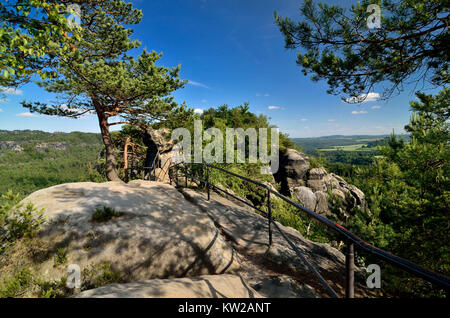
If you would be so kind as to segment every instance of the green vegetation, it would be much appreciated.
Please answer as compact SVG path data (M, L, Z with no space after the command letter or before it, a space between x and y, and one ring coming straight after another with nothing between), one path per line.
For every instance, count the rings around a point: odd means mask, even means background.
M115 209L108 207L104 206L103 208L96 208L92 216L92 220L96 222L105 222L110 220L114 218L122 216L125 213L119 212L118 213Z
M15 194L9 190L6 194L2 195L2 200L6 202L0 206L0 228L3 228L0 237L0 254L3 250L2 245L14 243L16 241L24 237L27 238L31 238L35 236L39 230L42 222L44 222L43 211L35 208L33 204L29 203L25 205L23 203L19 203L19 195Z
M24 268L13 275L5 277L2 277L2 281L0 281L0 297L3 298L19 297L23 297L25 294L33 284L34 280L33 276L31 272L28 268Z
M390 136L382 135L373 136L359 135L354 136L332 136L305 138L292 138L292 140L297 146L301 147L304 152L314 157L320 157L323 159L323 163L329 167L335 164L361 165L366 166L370 164L374 158L381 155L378 149L378 146L387 145ZM406 135L398 136L406 141L410 138Z
M5 141L19 142L24 151L16 152L4 149L0 151L0 194L5 194L9 189L22 196L27 195L39 189L63 183L87 181L101 181L106 179L95 170L97 159L102 149L100 134L76 133L47 133L36 131L0 131L0 142ZM62 142L65 143L65 150L54 149L51 143ZM48 147L37 150L36 146L45 143L50 143ZM0 199L1 204L4 199Z
M435 96L418 93L419 102L411 102L411 107L414 112L409 123L405 128L411 135L411 139L408 143L392 134L387 145L379 148L382 157L375 159L373 163L366 167L346 167L349 173L347 179L365 192L371 213L358 213L350 220L349 228L367 241L423 266L448 276L450 268L450 249L448 245L448 212L450 208L450 182L449 113L450 89L445 89ZM385 273L389 279L384 280L390 284L387 288L397 295L406 295L410 293L420 296L442 296L442 291L433 289L431 285L387 266Z
M304 0L301 5L299 20L284 18L275 13L275 19L285 39L285 47L289 49L301 48L297 56L297 63L302 69L304 75L310 74L313 81L326 80L329 88L327 92L335 94L343 93L347 102L362 102L373 88L382 84L386 89L386 97L397 89L401 90L404 83L422 80L440 87L449 81L448 28L449 19L447 1L435 0L424 1L420 0L364 0L354 4L347 10L339 5L330 5L326 3L317 3L312 0ZM367 24L369 15L366 10L373 4L380 5L382 12L379 27L368 28Z
M120 274L112 269L111 264L107 262L101 262L96 264L92 264L88 267L84 268L81 274L83 278L83 282L81 288L83 290L91 289L110 284L124 282Z
M117 172L115 151L110 132L110 126L127 123L145 129L148 125L163 121L177 121L186 115L190 115L192 111L187 111L185 105L178 105L171 94L176 90L183 87L187 82L179 78L180 66L169 68L155 65L163 55L153 51L149 53L146 49L136 58L126 53L141 46L138 41L129 39L133 31L128 27L140 23L143 14L129 3L120 0L95 2L94 8L90 7L91 3L80 3L83 10L79 31L80 37L71 39L74 49L63 62L58 64L58 77L41 81L40 86L53 93L59 94L60 99L57 103L49 104L38 102L23 102L22 105L31 111L49 115L77 118L89 112L97 114L103 141L105 148L105 167L108 180L120 180ZM114 118L119 118L116 122Z
M28 82L33 74L40 74L41 78L45 78L49 76L55 76L52 66L56 64L60 58L66 55L70 50L68 33L78 38L77 28L72 27L65 16L70 13L65 1L51 0L20 0L13 3L0 2L0 18L2 22L0 30L0 86L12 86L23 83Z
M68 249L66 248L58 248L56 253L54 256L54 266L59 266L57 265L65 264L67 261L67 255Z

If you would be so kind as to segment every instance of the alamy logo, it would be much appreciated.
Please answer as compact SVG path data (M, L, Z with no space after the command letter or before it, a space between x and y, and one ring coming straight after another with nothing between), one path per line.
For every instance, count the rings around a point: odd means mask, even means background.
M248 163L255 163L259 162L271 166L261 168L261 174L272 174L277 172L279 167L279 132L277 128L259 128L258 131L254 128L249 128L245 130L242 128L226 128L225 139L221 130L217 128L210 128L203 132L202 120L194 120L194 135L192 139L190 131L185 128L178 128L173 130L172 135L172 139L177 142L175 146L172 159L174 163L179 163L183 162L188 163L192 163L192 154L194 163L224 163L224 158L226 163L245 163L247 154ZM212 141L206 145L203 150L203 141ZM225 159L224 157L224 140L225 141ZM270 130L270 140L268 134L268 130ZM194 149L192 153L192 140ZM270 143L270 155L268 154L269 148ZM248 143L248 149L245 148Z
M75 264L70 264L67 268L67 273L68 275L66 285L69 289L80 288L81 286L81 271L79 265Z
M81 9L79 5L77 4L71 4L67 6L67 10L70 14L68 18L67 19L67 23L69 28L72 29L80 27L81 19Z
M381 9L379 5L375 4L370 4L367 8L366 12L368 13L372 13L367 19L367 27L370 29L379 29L381 26Z
M381 288L381 270L379 265L375 264L370 264L366 269L366 273L371 273L368 277L366 281L366 284L368 288Z

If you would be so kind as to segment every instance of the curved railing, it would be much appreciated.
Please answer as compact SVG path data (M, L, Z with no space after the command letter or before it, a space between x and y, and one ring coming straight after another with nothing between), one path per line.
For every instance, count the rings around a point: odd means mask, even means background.
M188 177L206 185L207 193L207 199L210 200L210 189L212 188L224 193L257 210L268 218L269 245L272 245L272 226L274 226L294 251L298 257L302 259L311 271L318 279L332 297L338 297L336 293L321 275L317 269L306 259L295 245L272 219L270 202L272 194L278 197L294 207L299 211L305 213L341 236L346 242L347 247L346 256L346 297L350 298L354 298L354 249L355 245L366 252L372 255L414 275L422 278L448 291L450 290L450 282L449 278L445 276L426 269L409 261L378 248L364 241L340 225L311 210L304 207L296 202L272 189L267 185L213 165L205 163L196 164L206 168L206 180L203 180L187 173L187 167L185 170L185 185L188 186ZM266 189L267 199L267 212L232 194L210 183L210 169L215 169L245 181ZM168 170L173 169L178 169L183 163L171 165ZM171 177L170 181L172 182L172 176L178 176L176 171Z

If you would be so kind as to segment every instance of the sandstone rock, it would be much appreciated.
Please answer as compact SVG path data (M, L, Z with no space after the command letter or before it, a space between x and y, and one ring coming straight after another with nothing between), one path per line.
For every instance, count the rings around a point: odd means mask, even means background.
M316 197L317 201L315 211L316 213L327 215L331 213L328 204L328 194L322 191L318 191L314 193Z
M316 207L317 200L316 196L310 188L302 186L303 187L295 187L294 189L294 193L297 198L301 201L302 205L311 210L314 211Z
M211 219L197 207L185 200L182 194L168 184L144 181L133 181L128 184L120 182L109 182L100 184L87 182L64 184L37 191L23 201L33 203L39 208L44 208L46 221L39 236L44 256L43 261L33 269L45 279L57 279L66 274L66 266L54 266L54 256L59 248L65 248L67 252L67 264L78 264L82 270L93 264L106 263L111 264L111 269L120 273L125 282L157 278L181 277L232 272L239 267L233 257L233 249L222 237ZM106 206L124 214L105 222L93 222L92 217L94 210Z
M46 143L40 143L35 146L35 150L39 152L45 151L45 150L50 148L51 149L62 151L67 149L67 142L50 142Z
M338 189L336 189L336 188L332 190L332 195L336 196L337 197L341 200L344 201L345 199L345 194L343 188L342 190Z
M319 298L319 297L315 290L310 286L306 284L300 284L291 277L287 276L281 276L273 279L264 281L254 286L255 290L260 294L265 297L272 298Z
M293 149L287 149L285 152L280 154L280 165L278 171L274 176L276 182L281 182L281 192L286 195L291 195L290 189L294 187L300 186L304 185L303 179L309 169L310 165L309 160L307 156Z
M9 141L0 141L0 150L8 150L13 151L17 153L20 153L24 151L24 150L21 145L21 142Z
M170 178L167 169L171 165L173 156L172 152L174 145L173 141L171 138L170 130L165 128L156 130L150 127L149 126L144 136L144 142L147 147L147 152L145 162L145 167L151 167L154 169L161 169L157 173L153 172L151 178L150 174L151 170L147 170L145 179L149 180L151 179L162 182L169 182Z
M309 171L307 183L308 187L312 189L313 192L318 193L328 193L329 191L338 198L340 206L338 209L340 209L342 213L348 216L347 212L356 207L360 209L366 209L366 203L364 193L356 187L347 183L343 178L332 173L328 174L324 168L314 168ZM320 196L320 204L321 206L318 210L326 214L330 213L330 209L328 199L322 194L317 194L317 199L318 201ZM324 207L326 203L327 207Z
M240 276L234 275L208 275L192 278L162 279L147 280L124 284L114 284L82 292L74 296L76 298L168 298L261 298L261 295L248 285Z
M245 249L264 256L268 260L284 268L309 271L308 267L302 261L295 253L289 245L279 233L274 228L273 241L273 245L268 249L268 230L267 219L260 215L240 208L223 201L219 202L215 201L208 201L200 194L191 189L182 189L183 194L196 204L201 207L203 211L209 215L220 229L229 239ZM308 260L320 269L327 271L344 271L345 265L345 258L343 254L337 250L326 244L313 242L306 239L296 230L292 228L284 226L277 222L278 225Z

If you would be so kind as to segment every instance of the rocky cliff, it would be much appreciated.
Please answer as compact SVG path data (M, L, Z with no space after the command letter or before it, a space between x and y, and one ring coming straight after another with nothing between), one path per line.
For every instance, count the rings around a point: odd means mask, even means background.
M298 198L305 207L320 214L341 218L349 217L349 212L356 208L363 210L367 208L367 205L364 193L356 187L347 183L344 179L339 176L332 173L328 173L323 167L316 167L312 168L308 156L293 149L288 149L280 155L280 167L277 173L274 175L275 181L281 184L281 192L286 195Z

